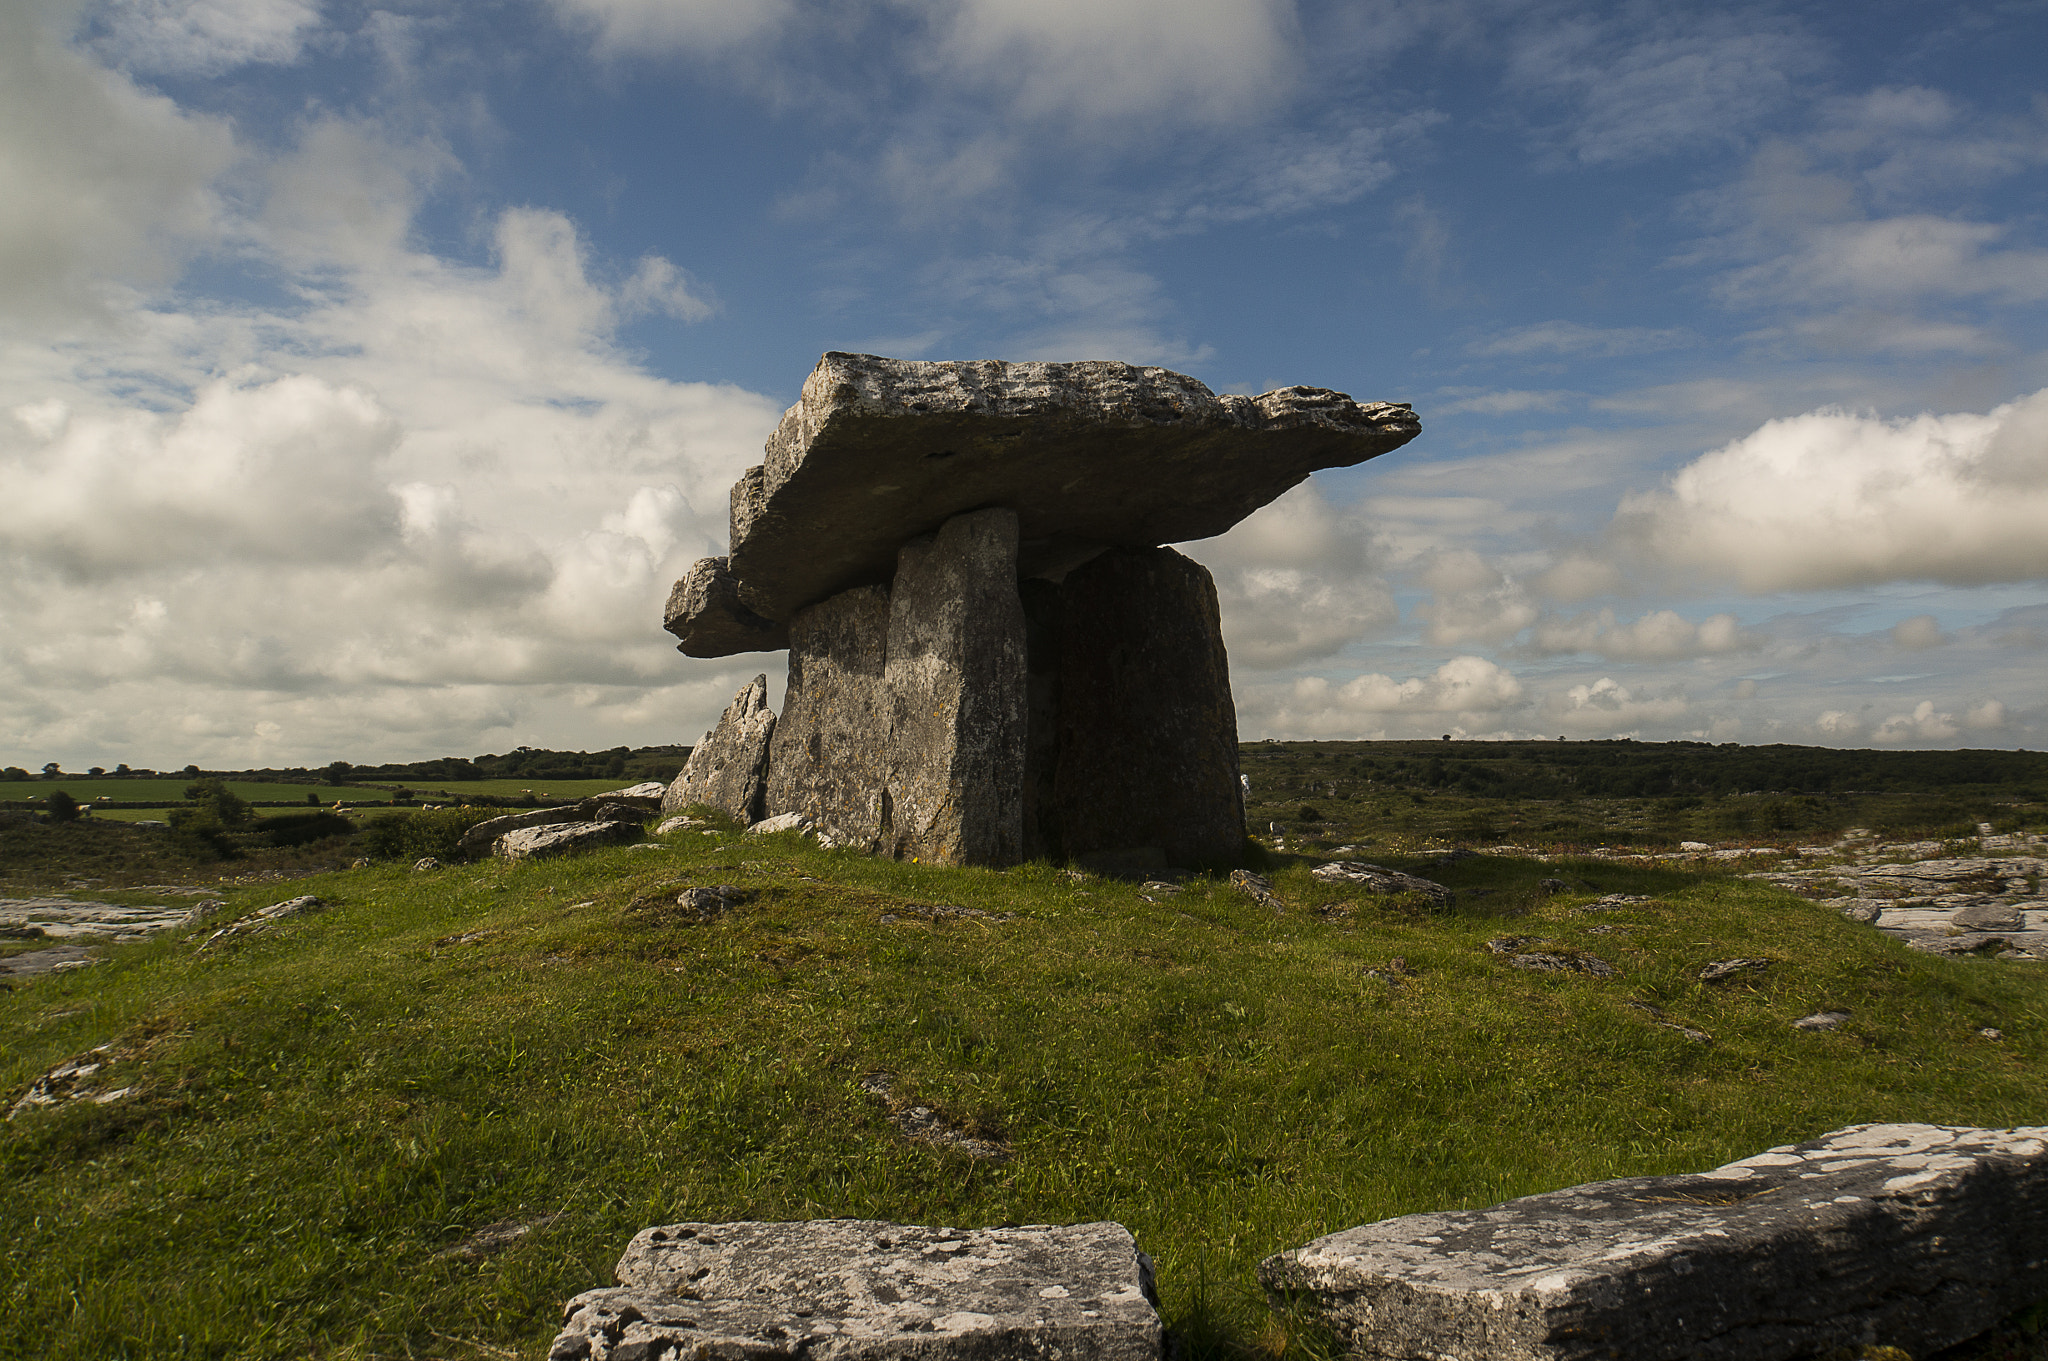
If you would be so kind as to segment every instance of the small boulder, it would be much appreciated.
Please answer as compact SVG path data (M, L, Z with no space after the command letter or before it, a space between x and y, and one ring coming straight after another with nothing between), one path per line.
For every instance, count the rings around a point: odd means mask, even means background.
M495 852L499 857L514 861L532 858L545 858L633 840L641 833L639 823L608 821L593 823L574 823L529 827L508 832L496 842Z
M1772 961L1761 958L1734 958L1710 963L1703 968L1698 976L1700 981L1708 983L1720 982L1739 975L1760 972L1768 968Z
M787 812L750 824L745 831L749 835L769 835L789 831L808 832L813 828L812 820L802 813Z
M1826 1011L1797 1019L1791 1023L1794 1028L1811 1031L1830 1030L1834 1029L1850 1018L1850 1013L1845 1011Z
M483 854L507 833L520 829L579 821L582 816L574 805L535 809L490 819L476 824L465 830L458 843L459 849L468 854Z
M1388 895L1414 893L1427 897L1436 907L1448 907L1455 901L1452 890L1435 882L1368 862L1354 861L1338 861L1318 866L1311 871L1312 877L1325 882L1359 886L1375 893Z

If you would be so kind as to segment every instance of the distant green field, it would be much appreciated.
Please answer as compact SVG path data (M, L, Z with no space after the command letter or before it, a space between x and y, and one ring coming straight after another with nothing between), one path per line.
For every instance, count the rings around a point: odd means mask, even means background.
M465 795L485 795L499 797L515 797L527 791L564 798L580 798L629 786L634 782L627 778L574 779L567 780L513 778L454 782L424 782L410 786L424 794L446 792L458 800Z
M39 800L60 789L82 804L90 804L102 797L118 802L160 801L167 804L184 802L186 790L194 781L183 777L140 779L74 777L66 776L57 780L0 781L0 800ZM350 798L352 794L379 797L366 790L353 790L323 785L228 781L228 789L245 800L306 802L308 795L316 795L322 804Z

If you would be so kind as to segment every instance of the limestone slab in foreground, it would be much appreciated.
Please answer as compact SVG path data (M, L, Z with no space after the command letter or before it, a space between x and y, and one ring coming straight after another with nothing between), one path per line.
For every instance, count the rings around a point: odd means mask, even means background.
M2048 1127L1995 1130L1897 1124L1851 1126L1809 1143L1780 1147L1702 1174L1592 1183L1480 1210L1411 1215L1340 1232L1265 1260L1258 1273L1269 1294L1319 1309L1354 1357L1479 1361L1620 1357L1632 1361L1770 1361L1876 1344L1924 1356L1991 1329L2004 1315L2048 1295Z
M634 1361L694 1357L896 1358L937 1361L1159 1361L1163 1332L1152 1301L1151 1266L1122 1225L1107 1223L962 1231L856 1219L793 1223L678 1224L646 1229L634 1238L616 1268L619 1287L585 1292L570 1301L549 1361Z

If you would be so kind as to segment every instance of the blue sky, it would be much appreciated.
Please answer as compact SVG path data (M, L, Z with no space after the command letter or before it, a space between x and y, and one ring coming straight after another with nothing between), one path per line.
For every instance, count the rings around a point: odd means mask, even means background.
M7 764L290 764L693 740L755 670L780 694L780 656L684 660L658 627L665 588L699 555L723 551L724 494L825 349L921 358L1119 359L1188 371L1222 392L1308 383L1417 406L1425 434L1381 461L1318 477L1224 537L1182 547L1216 573L1245 737L1549 736L2014 748L2048 741L2048 3L1693 6L1229 0L546 0L381 6L300 0L0 0L0 749Z

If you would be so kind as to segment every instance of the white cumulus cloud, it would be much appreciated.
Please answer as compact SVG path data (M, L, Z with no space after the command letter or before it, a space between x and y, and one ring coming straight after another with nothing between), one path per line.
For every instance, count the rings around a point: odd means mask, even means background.
M1888 419L1831 409L1775 421L1688 464L1661 490L1624 497L1615 529L1643 557L1676 572L1708 574L1756 591L1857 586L1889 581L1931 580L1959 586L2048 577L2048 397L2045 390L1982 415L1967 413Z

